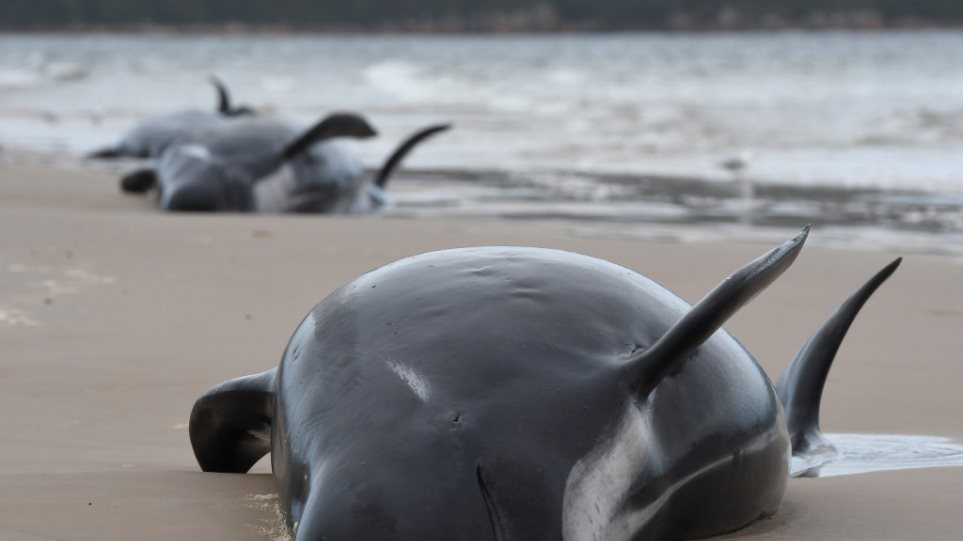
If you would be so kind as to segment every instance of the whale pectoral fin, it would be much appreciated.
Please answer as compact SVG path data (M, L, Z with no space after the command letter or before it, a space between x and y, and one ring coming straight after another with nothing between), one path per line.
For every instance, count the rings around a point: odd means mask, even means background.
M156 170L151 167L146 167L133 170L126 173L121 177L120 184L121 190L126 193L145 193L157 185L157 181Z
M777 392L786 414L793 455L798 468L794 467L793 476L800 476L834 457L835 451L823 437L818 425L819 407L824 385L833 361L842 341L856 316L869 298L895 271L901 262L899 257L877 273L842 304L805 344L776 385Z
M262 373L229 380L214 387L195 402L190 417L189 432L192 446L199 464L204 471L238 473L245 473L261 458L270 451L271 428L273 415L276 368Z
M649 348L635 355L620 367L622 377L632 385L638 396L646 396L677 365L688 358L689 354L717 332L730 317L778 278L796 259L808 235L810 226L806 226L796 237L769 251L732 274L696 304L675 324Z

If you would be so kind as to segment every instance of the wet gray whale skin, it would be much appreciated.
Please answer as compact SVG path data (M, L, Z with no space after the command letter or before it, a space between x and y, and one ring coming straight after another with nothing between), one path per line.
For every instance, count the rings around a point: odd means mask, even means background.
M155 165L130 173L120 183L125 191L143 192L156 185L159 191L158 207L171 211L207 211L250 212L258 210L256 185L274 172L289 167L296 171L301 182L337 182L342 175L349 174L353 163L350 155L344 156L338 147L329 146L332 138L341 137L367 138L377 133L362 116L352 113L333 113L299 135L284 122L271 119L255 118L234 121L228 126L215 126L185 144L174 145L165 151Z
M280 119L260 116L236 119L230 122L211 124L178 142L170 154L176 155L178 147L202 147L211 162L218 162L220 167L231 167L250 177L250 182L262 182L282 169L292 170L298 183L307 185L346 184L362 173L361 163L336 140L313 139L312 143L286 157L284 153L287 146L307 133ZM203 174L191 181L203 182ZM370 133L362 136L375 136L373 128ZM164 166L159 161L157 168Z
M630 540L700 538L737 530L777 510L790 474L790 458L824 445L818 430L818 399L835 351L860 307L900 263L894 260L848 299L793 361L777 391L749 352L720 326L793 263L809 229L737 271L693 307L651 280L615 264L578 254L534 248L489 247L448 250L411 257L367 273L332 293L308 314L290 339L278 368L218 384L195 403L189 424L194 453L204 471L244 472L269 451L282 509L297 541L356 539L379 540Z
M123 135L116 146L94 152L89 157L106 159L123 157L138 158L155 158L176 141L192 137L195 132L223 121L219 113L212 111L188 110L150 118L139 123L128 132Z

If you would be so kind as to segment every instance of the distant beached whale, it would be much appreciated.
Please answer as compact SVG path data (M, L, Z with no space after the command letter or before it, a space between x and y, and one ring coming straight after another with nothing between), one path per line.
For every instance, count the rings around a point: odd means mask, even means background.
M310 311L292 336L277 368L218 384L194 403L189 430L194 453L203 471L244 473L269 451L283 514L297 541L344 540L634 540L702 538L737 530L777 511L789 478L807 473L790 465L832 455L818 427L819 401L830 365L849 326L867 299L897 268L899 259L888 265L852 295L808 341L775 387L747 350L720 326L793 264L809 232L803 233L736 271L693 307L646 277L606 261L562 251L513 247L483 247L440 251L407 258L368 273L337 290Z
M169 146L179 141L186 141L226 119L255 114L250 107L233 105L226 85L216 77L212 76L210 81L218 92L218 105L215 111L190 110L149 118L139 123L122 137L116 145L88 153L88 158L97 159L134 158L157 158Z
M155 164L129 172L120 181L125 192L144 192L156 186L161 190L160 207L165 210L189 210L282 213L286 212L315 213L360 213L374 211L389 203L384 189L392 173L417 144L434 134L449 128L447 124L428 127L410 136L394 151L375 176L368 178L360 162L338 142L331 140L338 132L326 132L321 136L325 122L299 134L285 122L268 118L252 117L210 127L193 136L188 144L177 144L168 149ZM370 133L364 130L345 136L368 137L375 134L372 127ZM185 205L186 200L173 193L192 193L190 205Z
M338 163L317 159L315 145L339 137L367 138L376 135L374 128L360 115L349 113L337 113L328 116L300 135L291 138L286 125L277 121L255 120L243 121L224 129L216 136L201 138L205 142L174 145L165 151L155 165L129 174L122 179L122 187L127 191L143 191L156 185L159 192L158 206L169 211L250 212L259 210L254 187L260 180L282 168L299 166L305 177L329 172L334 182L339 179Z

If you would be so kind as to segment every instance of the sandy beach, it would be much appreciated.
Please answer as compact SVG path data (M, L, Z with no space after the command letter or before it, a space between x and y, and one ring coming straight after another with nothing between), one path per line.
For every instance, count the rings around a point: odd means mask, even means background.
M607 259L651 277L692 303L730 272L769 247L762 245L711 243L684 244L579 238L553 223L226 215L162 215L148 201L119 194L115 176L36 166L1 165L0 174L0 426L0 540L204 539L213 540L270 539L275 519L268 496L275 490L266 459L249 475L206 474L199 471L188 440L187 421L194 400L216 382L276 366L288 338L306 311L332 290L361 273L399 258L435 249L496 244L541 246L571 250ZM912 255L868 304L847 337L827 385L821 423L827 432L935 435L963 441L963 360L959 341L963 324L963 261L946 257ZM963 530L963 468L940 468L791 481L779 514L727 539L959 539ZM851 291L899 253L821 249L818 228L794 267L727 325L776 379L808 336Z

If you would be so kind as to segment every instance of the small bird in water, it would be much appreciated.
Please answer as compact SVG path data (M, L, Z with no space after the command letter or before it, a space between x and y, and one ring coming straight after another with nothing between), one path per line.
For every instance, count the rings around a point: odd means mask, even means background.
M752 204L754 197L754 188L751 180L746 177L744 173L755 158L755 152L752 148L742 151L739 155L727 159L719 163L720 167L732 173L734 182L739 186L741 199L744 207L745 213L743 217L745 223L751 223L751 218Z
M742 151L738 156L731 157L719 163L719 165L723 168L738 176L751 164L755 157L755 151L751 148Z

